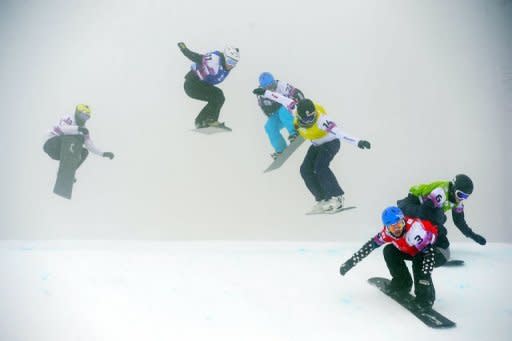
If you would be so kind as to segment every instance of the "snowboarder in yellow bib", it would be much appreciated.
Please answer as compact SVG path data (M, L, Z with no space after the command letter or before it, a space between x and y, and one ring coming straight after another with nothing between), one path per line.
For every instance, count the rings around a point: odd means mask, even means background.
M343 208L344 200L344 192L340 186L334 174L329 167L330 162L338 152L342 141L355 145L362 149L370 149L370 142L353 137L343 132L331 118L327 115L325 110L321 105L314 103L309 99L305 99L298 102L295 120L295 126L299 134L306 139L312 142L301 165L300 169L301 175L304 180L307 187L315 198L316 202L311 212L335 213Z
M335 176L329 167L330 162L338 152L342 141L355 145L362 149L370 149L370 142L353 137L343 132L327 114L323 107L309 99L303 99L298 102L276 92L259 88L254 90L253 93L281 104L290 110L296 109L294 121L295 130L305 139L310 140L312 144L309 148L300 169L301 175L307 187L315 198L316 203L309 214L322 213L336 213L343 209L344 201L344 193Z

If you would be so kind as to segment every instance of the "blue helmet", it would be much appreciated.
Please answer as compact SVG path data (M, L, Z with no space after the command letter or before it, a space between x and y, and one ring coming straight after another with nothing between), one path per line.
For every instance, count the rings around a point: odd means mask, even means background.
M259 79L259 85L261 88L265 88L273 84L275 81L274 77L271 73L267 72L264 72L260 74Z
M405 217L402 211L398 207L394 206L390 206L383 211L382 216L382 220L383 224L387 226L390 225L395 224Z

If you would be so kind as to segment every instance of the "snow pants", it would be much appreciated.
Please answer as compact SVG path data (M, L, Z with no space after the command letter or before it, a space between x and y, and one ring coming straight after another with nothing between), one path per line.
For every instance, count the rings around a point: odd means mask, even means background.
M54 160L60 160L61 148L61 142L62 136L56 136L47 140L43 146L43 150ZM77 168L83 163L88 156L89 152L86 148L82 148L81 158ZM83 144L83 136L79 135L76 135L77 140Z
M421 252L414 256L414 257L401 251L392 244L388 244L384 248L383 252L386 264L392 277L391 284L394 289L407 291L411 289L413 282L413 280L405 262L405 260L411 260L414 280L414 290L417 302L429 302L433 303L435 300L435 289L431 278L431 274L425 274L422 270L422 264L425 254Z
M184 85L184 89L187 95L191 98L207 102L195 119L196 124L208 121L217 121L219 118L221 108L225 102L225 98L222 90L215 86L202 81L196 76L188 76L185 81Z
M280 131L285 127L290 135L298 134L297 133L294 127L294 121L292 113L283 106L281 106L280 109L269 116L265 125L265 130L272 146L277 153L280 153L286 148L287 144Z
M335 176L329 167L330 162L338 152L340 148L340 141L337 139L317 146L313 145L309 147L304 160L300 168L301 175L307 187L314 197L316 201L327 200L335 196L339 196L344 193L339 184Z

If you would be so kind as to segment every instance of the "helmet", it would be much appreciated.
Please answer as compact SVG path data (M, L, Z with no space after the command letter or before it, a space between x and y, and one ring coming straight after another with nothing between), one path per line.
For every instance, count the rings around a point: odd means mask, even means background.
M272 74L268 72L264 72L260 74L259 79L259 86L262 88L266 88L271 85L275 82L275 80Z
M309 99L304 99L299 101L297 105L297 112L299 125L303 127L311 127L314 123L316 121L317 115L316 109L314 103Z
M84 104L78 104L75 109L75 113L78 114L78 113L82 113L90 117L91 113L91 111L88 105Z
M91 114L91 111L88 105L84 104L78 104L75 109L75 119L78 125L80 126L84 126L86 121L90 118Z
M404 215L400 208L399 208L395 206L390 206L383 211L382 216L382 220L383 224L387 226L390 225L395 224L405 217L404 216Z
M464 174L457 174L452 182L453 186L453 193L458 200L464 200L468 198L471 193L472 195L473 189L473 182L468 176Z
M237 64L240 59L239 49L232 46L227 46L224 50L224 54L225 60L227 65L229 65L233 67Z

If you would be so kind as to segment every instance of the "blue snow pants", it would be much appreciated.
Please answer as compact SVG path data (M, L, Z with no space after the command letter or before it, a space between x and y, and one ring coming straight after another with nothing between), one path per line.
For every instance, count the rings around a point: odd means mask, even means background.
M314 196L316 201L327 200L335 196L340 196L344 193L337 181L335 176L329 167L330 162L338 152L340 148L340 141L337 139L318 146L312 145L309 147L304 160L300 168L301 175L304 180L307 187Z
M293 122L293 114L284 107L282 105L279 110L270 115L265 125L265 130L270 140L270 142L276 152L280 153L286 148L287 144L280 132L281 129L286 128L290 135L296 134Z

